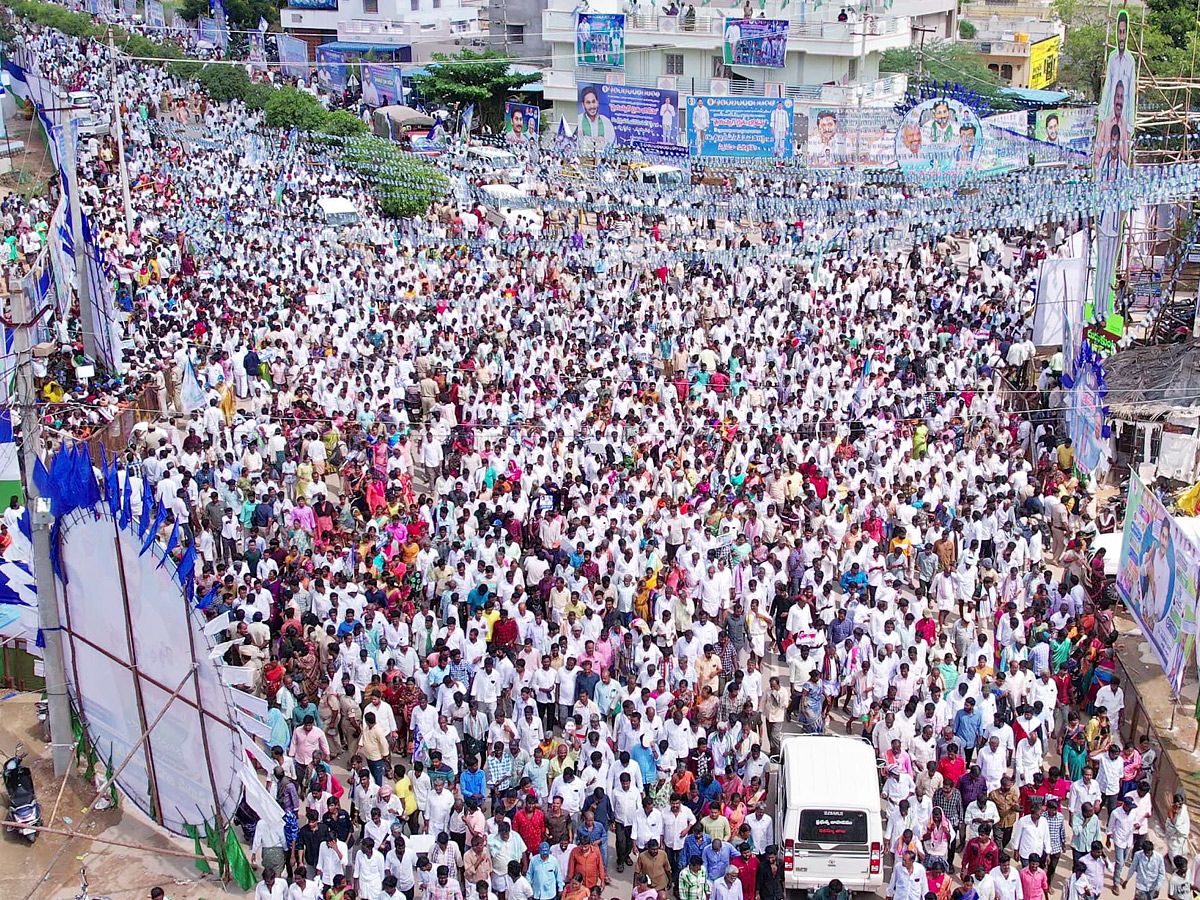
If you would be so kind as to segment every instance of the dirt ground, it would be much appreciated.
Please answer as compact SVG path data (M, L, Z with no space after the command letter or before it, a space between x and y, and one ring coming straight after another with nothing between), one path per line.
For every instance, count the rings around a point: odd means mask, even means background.
M7 758L18 740L26 744L45 826L146 846L145 851L106 845L81 837L71 838L43 833L32 847L21 837L5 833L0 839L0 896L8 900L68 900L80 895L80 870L85 868L91 899L145 900L154 886L163 887L169 900L206 900L247 897L234 885L227 891L216 880L200 875L189 860L159 855L152 848L192 850L180 842L171 842L148 825L139 813L124 808L94 812L84 820L81 814L94 797L94 790L75 772L68 778L52 824L51 819L61 781L54 778L49 748L41 739L36 713L37 694L15 693L0 698L0 751Z
M5 121L9 141L22 141L25 147L11 156L12 171L0 176L0 190L17 192L28 196L47 193L49 180L57 174L48 150L42 128L36 122L17 115Z

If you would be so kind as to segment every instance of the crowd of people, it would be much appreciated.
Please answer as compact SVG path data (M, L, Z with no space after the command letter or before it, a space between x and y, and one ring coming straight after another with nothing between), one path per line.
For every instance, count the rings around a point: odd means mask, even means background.
M618 873L632 869L632 900L783 900L786 871L769 794L773 755L788 731L842 732L872 743L880 761L891 900L1044 900L1057 877L1067 900L1086 900L1134 882L1138 899L1192 900L1187 803L1176 799L1161 847L1150 839L1156 748L1121 736L1124 695L1115 655L1114 604L1090 536L1114 525L1063 437L1057 362L1037 363L1029 329L1033 284L1047 245L1031 235L1006 244L992 231L895 245L823 241L827 223L756 223L792 249L776 256L749 253L735 224L707 223L721 247L707 262L672 242L693 224L677 211L642 208L591 226L565 222L558 240L518 241L500 225L466 236L463 216L486 220L470 170L454 173L455 195L399 231L376 214L370 187L330 160L314 166L263 138L249 109L207 100L159 68L119 61L134 228L125 227L112 139L86 141L79 156L85 206L119 284L129 340L124 382L110 391L81 384L52 415L64 431L102 430L118 397L152 388L159 417L142 424L118 462L122 482L147 483L168 512L161 540L177 526L200 556L198 590L209 616L232 615L227 662L254 670L254 690L269 703L269 787L286 813L282 831L249 821L260 899L583 900L605 896ZM27 60L66 87L98 88L110 73L106 47L15 22ZM342 232L320 221L315 200L332 195L352 198L364 221ZM4 211L6 232L31 232L50 210ZM817 900L849 898L836 880Z

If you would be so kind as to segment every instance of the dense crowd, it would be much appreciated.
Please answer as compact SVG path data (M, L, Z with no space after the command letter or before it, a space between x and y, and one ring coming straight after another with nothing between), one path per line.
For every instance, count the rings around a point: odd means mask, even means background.
M255 691L269 702L269 787L286 813L282 831L248 820L261 900L406 896L410 900L588 900L631 866L634 900L782 900L785 870L767 789L785 731L841 731L872 743L879 758L892 900L1043 900L1057 876L1067 900L1086 900L1134 880L1138 899L1192 900L1187 805L1177 800L1161 847L1149 839L1156 748L1124 740L1112 601L1091 536L1113 523L1062 434L1058 359L1037 362L1027 327L1038 263L1054 250L1032 236L1007 244L992 230L933 240L823 241L833 222L757 222L787 253L753 253L739 227L657 207L573 222L533 243L486 219L475 170L456 172L454 195L400 230L377 216L369 187L330 160L313 166L264 139L246 108L212 103L156 68L119 64L135 228L125 229L112 139L87 141L81 153L84 201L115 273L132 343L122 386L83 389L54 413L64 430L101 429L117 398L152 386L158 413L120 457L121 480L148 484L168 511L161 540L177 525L202 560L197 592L210 616L232 614L228 663L253 669ZM110 76L105 48L18 25L21 42L46 75L69 87L99 87ZM320 196L352 198L363 221L340 231L319 219ZM5 233L27 234L40 215L6 212ZM715 253L684 252L678 240L698 228ZM558 199L573 196L550 169L538 170ZM836 880L817 900L849 900Z

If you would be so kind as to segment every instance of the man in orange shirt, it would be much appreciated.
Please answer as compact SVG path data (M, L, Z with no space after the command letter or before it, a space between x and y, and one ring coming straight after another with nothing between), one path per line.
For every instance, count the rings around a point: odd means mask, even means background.
M567 879L573 882L577 876L581 876L583 885L590 891L593 886L607 884L607 877L601 853L599 849L588 836L583 835L579 837L579 844L571 853L568 866Z

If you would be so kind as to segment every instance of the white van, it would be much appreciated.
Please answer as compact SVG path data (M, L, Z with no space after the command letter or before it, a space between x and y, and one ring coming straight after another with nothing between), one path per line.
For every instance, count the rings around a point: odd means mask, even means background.
M482 190L490 199L494 206L488 215L489 221L496 225L503 224L516 231L540 234L544 225L542 213L537 207L529 205L530 196L525 190L506 184L483 185Z
M857 738L831 735L803 735L783 738L778 772L775 821L783 862L783 885L786 890L816 890L837 877L849 891L875 891L884 885L882 855L884 838L878 772L874 748Z
M683 171L679 167L664 165L651 165L638 170L638 180L645 184L652 184L660 186L676 186L683 183Z
M342 197L323 197L317 200L318 209L320 216L327 225L334 227L341 227L350 226L358 223L360 219L359 211L352 201Z

